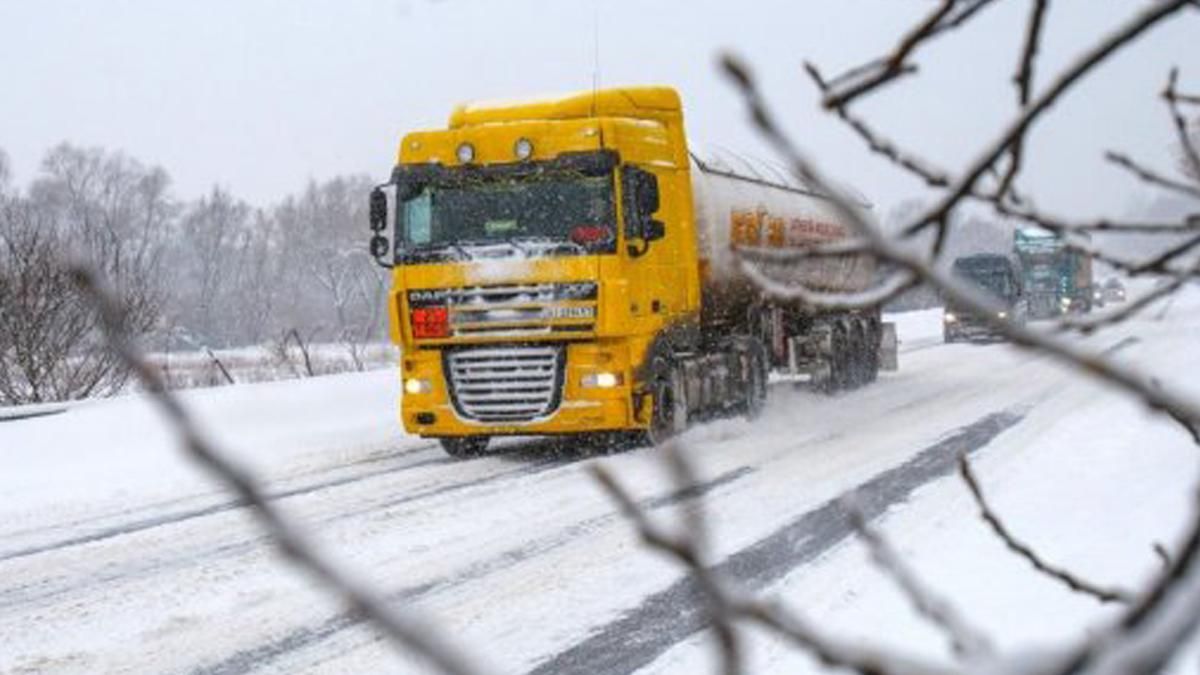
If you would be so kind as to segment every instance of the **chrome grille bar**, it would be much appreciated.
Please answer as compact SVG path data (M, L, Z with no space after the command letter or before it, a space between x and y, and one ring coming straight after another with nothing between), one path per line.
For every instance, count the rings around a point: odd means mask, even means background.
M528 422L548 415L556 409L560 399L563 350L560 346L539 347L471 348L451 351L446 355L447 368L454 405L459 414L467 419L485 422Z

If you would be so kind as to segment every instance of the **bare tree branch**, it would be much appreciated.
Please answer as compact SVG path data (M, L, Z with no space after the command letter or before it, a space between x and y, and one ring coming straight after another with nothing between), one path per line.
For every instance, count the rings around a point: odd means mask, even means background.
M633 498L607 469L601 466L594 466L591 471L593 476L610 497L617 503L624 515L634 522L640 536L647 545L680 561L694 576L707 603L710 620L718 639L723 672L727 675L736 675L743 670L740 644L733 623L732 598L724 589L712 570L705 563L703 550L707 541L707 522L698 502L691 511L685 511L686 527L682 535L671 535L652 523ZM674 444L669 443L662 448L674 481L681 491L696 486L696 480L689 464Z
M1169 0L1151 5L1093 46L1055 78L1041 95L1032 100L1021 112L984 150L951 187L946 195L905 230L906 235L940 223L943 227L949 213L965 196L970 194L981 177L992 169L1002 154L1025 135L1034 122L1042 116L1059 98L1099 65L1151 28L1191 3L1187 0Z
M1200 199L1200 188L1165 177L1150 169L1142 166L1124 154L1110 151L1105 153L1105 159L1128 171L1144 182L1191 197Z
M109 344L131 369L179 435L187 454L237 495L268 534L285 557L306 571L346 601L353 612L362 616L396 646L414 652L427 660L441 672L453 675L467 675L476 671L458 651L446 643L427 626L410 617L402 616L328 560L302 532L284 516L250 474L229 460L211 444L177 398L167 389L158 372L144 360L124 330L124 310L116 299L102 288L93 273L85 267L74 267L70 271L76 282L99 310Z
M1189 169L1188 174L1200 185L1200 153L1193 138L1188 129L1187 122L1179 108L1181 96L1176 90L1179 72L1177 68L1172 68L1169 74L1167 85L1162 95L1168 107L1185 162L1184 166Z
M1047 562L1028 545L1016 538L1000 518L989 506L967 457L965 454L959 456L959 465L961 476L968 487L980 511L980 516L1012 552L1029 562L1035 569L1047 576L1063 584L1072 590L1092 597L1101 602L1113 602L1130 603L1133 598L1133 593L1125 589L1104 587L1085 580L1065 569Z

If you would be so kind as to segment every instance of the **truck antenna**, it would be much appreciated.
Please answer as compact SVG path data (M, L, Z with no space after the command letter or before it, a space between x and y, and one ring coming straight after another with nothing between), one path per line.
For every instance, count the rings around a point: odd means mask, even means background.
M599 17L599 0L593 0L593 62L592 85L592 117L596 116L597 100L600 77Z

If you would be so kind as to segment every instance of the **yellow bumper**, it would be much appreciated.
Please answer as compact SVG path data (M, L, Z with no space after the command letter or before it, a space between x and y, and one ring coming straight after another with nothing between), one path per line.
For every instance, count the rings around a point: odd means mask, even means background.
M632 377L627 350L621 342L598 342L570 343L566 348L562 379L561 399L556 409L547 415L529 422L485 422L464 418L453 405L443 369L442 350L432 349L418 350L404 357L402 371L403 381L416 380L423 384L423 390L413 392L406 387L401 401L400 414L403 426L408 433L433 437L452 436L549 435L642 429L646 427L633 408ZM610 373L618 376L619 384L606 388L584 386L585 379L600 373Z

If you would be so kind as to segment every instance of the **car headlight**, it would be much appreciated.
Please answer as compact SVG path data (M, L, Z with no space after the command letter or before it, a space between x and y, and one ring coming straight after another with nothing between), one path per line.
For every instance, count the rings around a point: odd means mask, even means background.
M1005 311L1001 311L997 313L997 318L1002 319L1006 319L1008 315L1009 314Z
M944 315L944 322L949 323L953 323L958 320L956 315L947 311Z
M409 378L404 383L404 389L406 393L414 395L419 394L429 394L432 390L432 384L430 380L425 378Z
M585 388L613 388L623 383L623 376L619 373L603 372L585 374L581 379L581 386Z

